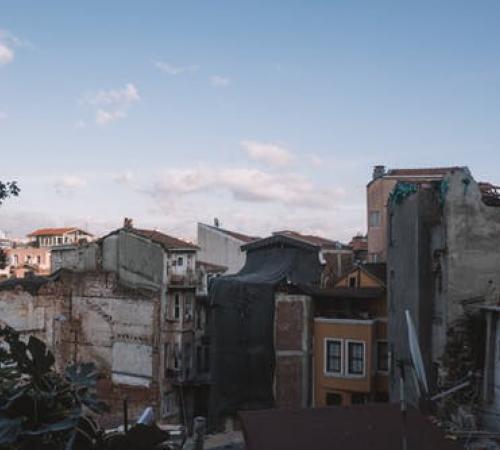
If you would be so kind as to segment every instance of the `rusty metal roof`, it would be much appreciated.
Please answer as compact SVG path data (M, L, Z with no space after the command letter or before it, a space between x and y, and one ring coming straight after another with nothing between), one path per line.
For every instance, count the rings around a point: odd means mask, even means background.
M239 413L242 420L247 450L276 450L280 449L293 450L401 450L402 421L398 405L388 404L375 404L344 407L331 407L310 409L249 411ZM464 448L456 442L446 439L443 432L436 427L430 420L415 410L409 410L407 424L408 450L456 450Z

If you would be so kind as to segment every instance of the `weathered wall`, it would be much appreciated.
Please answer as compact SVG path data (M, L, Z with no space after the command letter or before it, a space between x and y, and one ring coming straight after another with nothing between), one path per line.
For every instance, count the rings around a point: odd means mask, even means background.
M389 338L392 346L394 363L400 358L408 359L407 332L404 310L409 309L416 326L428 379L432 387L440 376L444 376L440 359L444 355L448 328L464 314L464 304L483 301L485 297L498 297L500 282L500 208L488 206L483 203L479 188L467 170L454 170L441 183L420 187L419 192L411 195L389 209L392 216L389 231L388 263L389 285ZM393 368L391 387L391 398L399 398L398 373ZM416 397L415 388L408 386L409 398L414 401Z
M374 254L379 255L379 262L384 262L386 259L387 237L387 203L389 195L393 189L397 181L380 178L371 182L367 187L367 212L368 246L368 257ZM381 221L379 226L371 227L369 223L369 214L373 211L379 211L381 215Z
M463 302L481 296L488 296L489 290L494 289L500 295L500 207L486 206L481 199L481 194L476 183L469 174L457 171L449 177L449 187L444 207L445 233L447 242L445 284L446 289L441 300L445 323L434 345L434 351L437 356L443 353L446 334L446 328L455 320L463 314Z
M311 406L312 398L311 390L312 376L312 332L311 297L302 295L289 295L282 293L277 293L275 299L275 313L274 334L276 361L274 387L275 400L278 407L304 407Z
M433 239L438 247L442 246L438 239L431 237L441 235L439 197L434 190L426 189L409 196L400 204L392 205L389 211L388 248L387 270L388 276L388 338L392 359L390 393L392 399L397 400L399 396L399 371L396 366L399 360L409 360L408 331L404 311L409 310L416 328L428 376L432 375L432 331L433 325L440 322L439 313L435 311L433 298L435 277L433 272L432 247ZM417 391L412 376L408 378L407 389L408 400L413 404L417 404Z
M228 268L226 275L237 273L245 264L246 257L245 252L242 252L240 248L243 242L235 238L203 224L198 223L197 236L197 243L200 248L198 255L199 262L201 261L224 266Z
M500 307L486 312L487 324L486 355L484 378L482 418L484 427L486 429L500 432L500 421L498 420L500 413Z

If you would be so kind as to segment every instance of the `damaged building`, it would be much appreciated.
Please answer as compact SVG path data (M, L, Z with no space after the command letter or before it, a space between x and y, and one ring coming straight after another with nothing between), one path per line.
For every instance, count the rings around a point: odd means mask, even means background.
M476 182L467 168L453 168L435 180L398 182L394 187L387 206L387 282L389 297L388 313L389 321L388 333L391 362L390 398L397 401L400 395L398 362L406 363L411 360L405 311L409 311L415 326L431 394L435 394L468 380L471 389L480 389L484 360L484 325L474 325L477 315L477 305L497 306L499 300L500 270L500 201L494 186ZM416 405L421 398L421 388L410 376L405 390L409 400ZM471 426L479 426L478 410L469 410ZM439 407L439 400L433 405Z
M94 361L104 377L99 384L99 394L112 406L112 413L108 418L111 424L121 414L122 400L128 397L131 415L137 414L146 406L153 406L158 419L189 424L195 414L203 413L208 383L208 352L205 341L207 278L223 273L226 268L197 261L197 246L157 231L134 228L130 220L126 220L124 226L93 243L60 249L56 253L59 269L49 277L13 280L0 284L0 306L3 322L26 334L34 334L52 346L59 368L74 362Z
M286 381L280 382L280 375L290 369L295 376L289 387L294 389L286 394L288 403L306 406L311 405L311 373L312 342L309 323L312 319L310 297L299 294L291 298L281 298L281 292L289 286L330 287L353 265L353 254L351 248L336 241L289 231L280 231L269 237L251 242L241 247L246 253L246 264L238 274L217 278L212 282L210 292L211 320L210 333L212 341L212 384L210 417L214 418L235 414L238 410L266 408L281 404ZM286 336L281 349L279 341L284 326ZM289 349L287 344L298 348ZM277 325L278 317L281 325Z

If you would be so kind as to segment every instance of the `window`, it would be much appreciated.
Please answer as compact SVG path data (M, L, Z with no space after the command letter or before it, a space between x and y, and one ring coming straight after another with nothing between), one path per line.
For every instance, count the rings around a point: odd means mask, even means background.
M355 275L349 277L349 287L352 288L356 288L357 286L357 276Z
M377 342L377 370L381 372L388 372L389 368L388 353L388 345L387 341L383 341L381 340Z
M179 266L183 266L183 257L179 256L177 259L177 265Z
M174 319L178 321L181 315L180 301L180 297L178 293L177 292L174 296Z
M197 330L201 330L203 325L202 316L202 309L199 305L196 309L196 326Z
M192 359L193 361L192 354L192 348L191 343L186 343L184 344L184 348L185 366L184 364L185 370L185 376L188 380L190 378L192 369Z
M174 415L178 413L177 398L176 393L172 391L165 394L164 396L162 408L162 414L164 418Z
M342 397L340 394L336 393L327 393L326 396L326 406L342 405Z
M358 393L354 393L352 394L351 395L351 403L354 404L367 404L368 402L368 398L366 394Z
M347 375L363 376L365 372L365 343L356 341L347 341Z
M57 243L60 244L62 244L62 237L58 237L57 239Z
M379 227L381 223L381 215L380 211L371 211L369 214L369 226L372 227Z
M188 294L185 298L185 310L184 317L186 321L192 320L192 299L191 295Z
M325 373L333 375L342 373L342 340L336 339L325 339Z
M175 370L179 370L180 368L180 348L179 344L176 343L174 347L173 362L173 369Z
M39 254L37 257L37 264L40 265L41 263L41 257Z
M165 375L166 379L168 377L167 373L169 368L169 355L168 353L169 349L169 345L170 344L166 343L164 345L164 367Z

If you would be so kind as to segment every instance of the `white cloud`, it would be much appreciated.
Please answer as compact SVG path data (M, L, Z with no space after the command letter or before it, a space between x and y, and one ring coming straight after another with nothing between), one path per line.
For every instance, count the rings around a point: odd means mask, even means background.
M95 121L97 125L104 126L121 119L127 117L128 111L133 104L140 101L140 96L138 90L132 83L128 83L123 89L103 90L93 93L88 93L81 98L80 103L96 107L99 107L95 113Z
M283 166L289 164L294 159L294 155L287 149L279 145L272 143L268 143L244 140L239 143L242 146L249 157L255 160L264 162L271 165L278 166Z
M0 42L0 65L5 65L11 63L14 59L14 51L8 46L4 43Z
M59 178L54 181L53 185L55 189L57 194L62 195L70 195L74 193L78 190L85 188L87 185L87 180L80 176L71 175L67 175Z
M318 156L319 155L310 154L308 157L310 164L314 167L319 168L317 167L322 167L325 163L324 159Z
M275 174L255 169L239 168L218 169L212 168L200 168L196 169L170 170L164 172L163 179L155 184L150 192L154 197L169 196L178 196L202 193L207 194L219 192L229 192L235 200L247 202L278 203L283 205L310 208L319 208L330 207L333 203L344 195L344 191L340 189L325 189L317 186L305 176L293 173L283 173Z
M211 84L215 87L225 87L229 85L230 83L230 78L217 75L213 75L210 79Z
M113 179L116 183L127 186L131 186L134 180L134 176L132 172L130 171L124 171L124 172L117 174L113 177Z
M153 64L161 71L170 75L179 75L185 73L191 73L195 72L199 70L200 66L196 65L178 66L160 61L154 61Z
M12 63L15 58L15 48L28 47L32 47L32 45L28 42L20 39L13 34L7 30L0 29L0 66L5 65Z
M98 125L103 126L111 123L118 120L126 117L126 112L121 110L113 111L108 111L99 109L96 113L96 116L95 120Z

